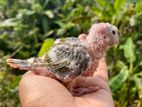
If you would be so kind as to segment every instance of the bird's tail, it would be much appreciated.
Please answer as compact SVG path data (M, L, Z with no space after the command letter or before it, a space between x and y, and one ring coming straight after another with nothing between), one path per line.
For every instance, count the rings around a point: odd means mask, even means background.
M8 65L9 65L14 68L19 68L21 70L31 70L31 64L28 60L14 59L9 58L8 60L7 58L7 61Z

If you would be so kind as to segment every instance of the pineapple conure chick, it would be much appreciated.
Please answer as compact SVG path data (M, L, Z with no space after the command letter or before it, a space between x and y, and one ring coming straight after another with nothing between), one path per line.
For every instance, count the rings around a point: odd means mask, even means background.
M87 77L89 76L93 76L94 72L98 66L99 59L100 60L103 56L107 48L118 44L119 41L118 30L114 25L107 23L100 23L96 24L93 24L89 31L88 35L84 34L80 34L78 38L72 37L57 39L54 43L54 44L47 53L45 53L42 57L38 58L34 58L34 57L24 60L18 59L7 59L7 63L14 68L18 68L21 70L30 70L34 72L35 74L40 75L47 76L55 79L59 81L70 90L72 94L76 96L82 95L96 90L96 88L86 88L74 89L73 87L73 83L76 84L73 82L76 78L80 78L83 76Z

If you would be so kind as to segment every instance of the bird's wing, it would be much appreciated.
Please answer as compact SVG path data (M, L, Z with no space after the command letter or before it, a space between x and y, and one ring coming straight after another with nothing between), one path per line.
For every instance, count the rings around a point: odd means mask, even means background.
M55 39L57 40L53 43L56 45L61 44L63 44L76 45L80 46L79 45L81 46L82 44L78 38L74 37L67 37L69 38L65 38Z
M48 53L46 58L47 58L45 62L49 63L48 64L48 67L56 74L61 76L59 77L69 77L78 76L82 71L86 70L88 66L90 61L90 57L87 52L83 50L83 46L78 45L78 42L74 40L74 42L71 41L73 43L70 43L69 40L70 42L69 38L67 43L67 41L65 41L62 43L57 44L50 49Z
M63 59L59 61L55 63L55 62L50 61L47 63L48 67L52 69L53 71L58 72L62 72L62 73L67 71L64 70L68 70L67 66L71 63L70 62L68 59Z
M46 53L40 58L38 59L42 60L40 62L38 61L34 62L34 64L32 66L38 67L37 66L43 67L47 67L53 70L53 71L57 71L62 68L67 67L65 66L69 65L70 61L66 58L54 61L54 59L56 56L60 56L58 55L60 54L53 51Z
M79 75L88 68L90 61L91 58L90 57L88 52L86 50L85 52L84 46L83 46L78 38L70 37L71 38L58 39L50 49L41 59L43 63L41 63L42 65L43 66L48 68L57 78L65 80L72 78L73 78Z

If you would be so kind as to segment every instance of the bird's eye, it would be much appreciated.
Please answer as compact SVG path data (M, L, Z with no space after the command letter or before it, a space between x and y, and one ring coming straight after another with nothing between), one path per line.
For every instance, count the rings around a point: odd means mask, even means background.
M114 36L116 32L113 30L112 33Z

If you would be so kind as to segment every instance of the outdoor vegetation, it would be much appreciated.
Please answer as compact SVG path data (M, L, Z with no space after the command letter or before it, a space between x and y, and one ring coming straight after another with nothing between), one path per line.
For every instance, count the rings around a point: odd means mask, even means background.
M42 56L44 52L48 50L53 43L56 38L73 36L76 37L81 33L88 33L88 30L93 23L102 22L108 22L116 25L119 29L120 40L119 44L116 48L112 48L107 51L106 57L109 70L109 84L111 88L116 107L142 107L142 0L0 0L0 107L22 107L19 101L18 92L18 84L20 80L22 75L26 71L22 71L9 67L6 63L6 59L11 57L16 58L25 59L33 56L37 57Z

